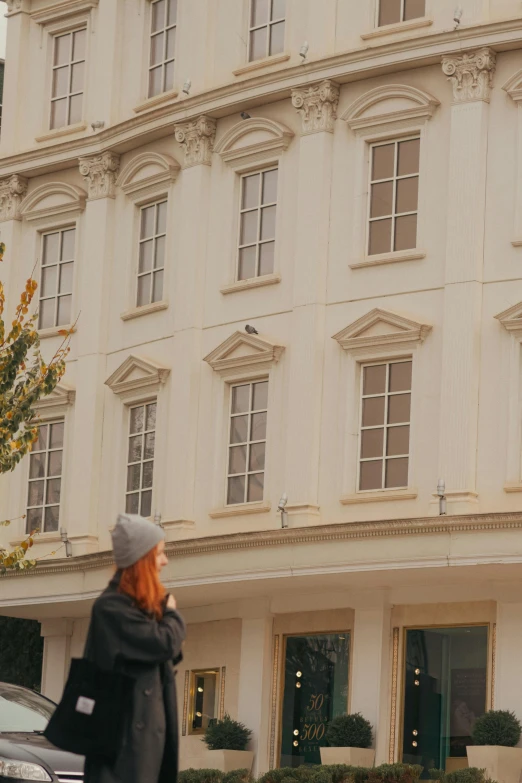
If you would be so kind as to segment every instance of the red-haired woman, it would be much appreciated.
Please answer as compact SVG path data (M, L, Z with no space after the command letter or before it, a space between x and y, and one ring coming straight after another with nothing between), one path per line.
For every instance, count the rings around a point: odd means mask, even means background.
M90 758L86 760L85 783L175 783L178 757L178 735L176 697L173 665L181 659L181 648L185 635L185 626L172 595L167 595L159 579L159 573L167 563L162 529L137 515L120 515L112 534L114 557L118 570L108 587L94 603L84 656L105 670L117 670L135 678L133 708L125 723L125 731L116 761L112 766Z

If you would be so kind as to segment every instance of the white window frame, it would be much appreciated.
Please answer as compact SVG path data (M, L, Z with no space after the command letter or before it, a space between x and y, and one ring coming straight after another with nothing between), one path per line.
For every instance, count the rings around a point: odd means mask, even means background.
M127 500L129 495L138 494L138 511L129 513L137 513L142 515L142 494L150 490L151 496L151 514L147 516L153 516L153 512L155 495L155 489L156 445L158 402L156 396L149 400L142 402L135 402L128 405L127 450L127 471L125 493L125 509L127 509ZM137 462L129 462L129 447L131 438L140 434L143 436L143 446L141 459ZM139 408L144 408L144 425L141 433L131 433L132 411ZM128 490L127 478L129 469L136 465L140 465L140 485L138 490ZM144 454L145 441L146 435L154 432L154 451L152 459L145 459ZM153 404L156 406L156 415L154 429L146 430L146 408ZM145 464L152 461L152 480L151 487L142 487L144 468Z
M52 35L51 57L52 55L49 115L48 127L50 132L59 132L75 126L82 122L85 116L85 96L87 79L88 31L87 24L82 24L70 30L65 30ZM54 73L60 66L54 65L54 56L57 39L67 35L71 35L71 45L70 58L67 63L69 69L69 87L66 95L59 98L53 98L53 89ZM52 127L52 116L53 104L58 100L62 100L65 96L67 100L67 121L65 125L58 126L55 128ZM84 80L82 92L75 93L71 92L71 77L73 64L84 63ZM83 59L75 61L73 58L73 42L74 34L79 32L85 32L85 53ZM77 95L82 95L82 109L80 119L73 123L69 121L70 108L71 98Z
M240 176L239 188L237 238L237 251L235 277L236 283L242 283L274 275L276 271L276 260L278 240L278 232L279 212L278 208L280 175L280 168L278 164L269 165L247 172L242 173ZM241 245L241 222L243 213L254 211L255 208L258 212L257 235L254 245ZM258 205L252 209L243 209L242 204L243 189L245 179L260 174L259 199ZM240 261L240 252L243 247L255 246L256 250L256 273L253 277L247 278L239 278ZM261 219L262 209L268 207L276 207L275 235L273 239L265 240L260 240ZM265 204L261 203L263 184L263 176L266 172L277 171L277 188L276 201ZM259 274L260 252L261 245L270 243L274 242L274 263L272 271L263 275Z
M152 100L161 96L168 94L174 90L175 79L176 75L176 66L178 43L179 7L179 1L176 11L176 20L174 24L169 25L165 19L165 26L155 33L152 31L153 6L161 0L148 0L149 4L148 33L148 49L147 72L147 85L146 92L147 100ZM175 28L175 44L174 57L170 59L165 58L155 65L151 65L152 42L154 37L162 33L165 35L164 52L166 56L167 31ZM162 84L164 89L157 93L151 94L151 84L150 80L152 70L159 67L160 65L162 69ZM173 82L171 87L165 90L165 79L166 67L169 62L173 62ZM166 7L168 10L168 3Z
M269 402L270 386L268 375L258 379L236 382L230 384L229 391L229 405L228 428L226 467L225 486L225 507L230 508L240 505L255 503L261 503L265 501L266 489L266 463L268 439ZM230 440L230 432L232 419L246 414L236 414L232 413L233 389L248 385L250 387L249 396L249 407L246 413L249 418L248 431L248 439L243 443L233 444ZM245 473L237 474L229 474L229 456L231 447L242 445L247 446L246 463L246 469ZM244 499L242 503L228 503L228 480L235 476L245 476L245 484ZM250 417L255 413L262 413L266 413L267 422L265 436L263 440L254 441L251 439L250 422ZM249 471L249 466L250 450L252 445L259 443L265 443L265 463L262 471ZM253 386L257 383L268 383L267 402L267 407L258 411L253 411L252 407L253 395ZM248 501L248 480L250 475L253 475L263 473L263 494L260 500Z
M37 453L45 454L46 465L44 478L30 478L30 468L31 456L28 457L27 488L27 494L25 507L27 516L26 521L26 536L33 531L27 528L29 510L42 508L42 525L39 531L44 534L49 533L53 535L59 535L60 527L62 527L62 514L63 480L65 464L66 424L64 416L60 417L54 417L38 422L38 427L45 426L49 428L46 448ZM44 484L43 504L39 505L29 506L29 495L30 485L43 480ZM60 482L60 502L57 504L50 504L46 502L47 486L50 480L59 478ZM49 443L49 437L51 425L63 424L63 442L61 448L55 449L51 449ZM45 515L46 509L51 507L58 507L59 521L57 531L45 531ZM59 451L62 453L62 462L60 474L55 476L48 476L48 463L50 454ZM31 450L30 454L36 453Z
M136 272L134 305L137 309L146 308L152 308L160 303L165 301L165 280L168 238L169 200L167 195L160 196L137 206L138 212L138 254L136 266ZM158 208L160 204L166 204L166 219L165 232L161 234L154 233L152 237L144 239L141 237L142 215L144 210L151 207L155 207L155 227L154 231L156 231ZM153 257L151 271L140 273L139 268L142 243L153 239ZM138 303L139 283L139 278L145 276L151 276L151 281L149 301L141 305ZM155 252L157 239L163 237L165 241L163 263L162 267L154 268ZM162 292L161 298L156 300L152 300L152 295L154 283L154 275L161 271L163 273Z
M375 28L379 30L383 30L387 28L393 28L391 27L413 24L422 20L426 19L428 12L428 6L429 0L424 0L424 13L422 16L416 17L410 20L405 20L404 18L405 4L406 0L401 0L401 8L399 21L390 23L386 25L379 25L380 9L382 0L376 0L375 11Z
M270 28L275 24L284 22L284 40L286 42L288 13L288 7L285 8L285 16L274 20L269 19L267 23L262 25L252 26L252 13L254 0L250 0L248 8L248 30L247 53L247 59L249 63L254 63L272 57L278 57L284 54L285 45L282 51L275 54L270 54ZM266 52L263 57L254 59L251 55L251 36L252 32L263 28L267 28L267 43ZM271 0L268 0L269 6L269 18L271 14ZM289 1L287 0L287 7Z
M54 320L53 326L48 327L40 327L38 320L38 331L41 333L57 332L55 331L68 328L74 321L75 286L78 264L77 257L79 245L78 238L78 228L76 223L66 225L42 230L39 234L39 238L40 248L38 258L39 280L39 290L38 307L40 308L41 302L50 299L55 299ZM72 260L73 270L72 285L72 289L70 293L61 295L58 293L59 283L59 275L62 263L71 263L71 260L63 262L59 259L56 265L57 269L56 294L52 297L46 297L42 299L43 287L42 283L43 275L43 270L50 265L43 266L44 254L44 238L55 233L60 233L60 248L62 241L62 234L70 230L74 230L75 234L74 241L74 256ZM68 322L61 324L56 323L58 315L58 304L61 296L71 296L71 316Z

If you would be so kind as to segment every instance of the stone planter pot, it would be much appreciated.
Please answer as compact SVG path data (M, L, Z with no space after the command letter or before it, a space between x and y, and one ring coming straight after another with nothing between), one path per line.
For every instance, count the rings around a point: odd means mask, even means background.
M522 771L522 748L514 747L492 746L467 746L468 766L486 770L486 777L499 783L519 783Z
M356 748L350 747L320 747L321 764L326 765L343 764L351 766L368 767L373 767L375 760L375 750L371 749Z
M254 755L253 751L217 750L206 750L203 756L204 768L211 769L216 769L225 773L233 770L242 769L247 769L250 771L252 767Z

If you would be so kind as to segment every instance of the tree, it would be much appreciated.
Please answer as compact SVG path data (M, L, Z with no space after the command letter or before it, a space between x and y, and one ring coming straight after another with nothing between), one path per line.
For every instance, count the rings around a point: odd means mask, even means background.
M28 314L37 288L36 280L28 278L10 327L6 327L4 320L5 300L4 288L0 281L0 474L13 471L24 456L30 451L38 437L38 417L35 412L35 404L42 398L52 393L65 373L65 359L70 350L69 343L73 329L60 331L63 341L50 362L46 363L40 353L40 343L37 327L38 313ZM35 566L37 561L27 558L27 552L33 544L33 539L38 530L29 531L25 540L11 551L0 548L0 574L9 569L21 570ZM0 242L0 262L4 260L5 245ZM0 521L0 526L8 526L12 520Z

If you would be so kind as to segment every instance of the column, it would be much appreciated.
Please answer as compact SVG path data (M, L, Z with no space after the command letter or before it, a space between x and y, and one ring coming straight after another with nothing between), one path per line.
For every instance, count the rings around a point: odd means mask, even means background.
M513 711L518 715L522 715L522 693L518 685L520 678L519 652L522 647L522 603L497 602L497 618L495 664L495 675L493 687L495 709Z
M252 738L249 748L255 752L253 771L254 778L268 770L269 764L270 695L272 636L272 615L266 613L263 617L247 618L242 619L241 645L238 702L238 720L252 730Z
M8 307L15 307L25 286L25 278L19 276L16 261L22 251L21 242L21 221L20 206L28 187L28 179L15 174L8 177L0 179L0 241L6 244L6 252L2 266L1 280L4 286Z
M489 98L495 66L495 54L485 47L477 52L443 58L443 70L452 84L454 100L451 112L451 123L445 279L439 456L439 475L446 483L449 513L472 512L477 501L476 486L476 459L481 339L480 334L484 248L484 232Z
M390 686L390 657L392 642L391 619L391 607L384 598L369 605L355 608L354 628L353 632L350 713L360 712L371 723L374 730L374 746L376 750L376 764L388 762Z
M44 639L44 649L42 673L42 694L48 698L56 702L60 700L69 670L70 660L70 648L73 625L72 621L61 619L57 620L44 620L41 624L41 635Z
M18 150L26 135L22 130L24 126L23 120L26 109L25 102L20 100L20 95L26 94L26 84L30 59L27 54L26 48L30 35L30 0L6 0L8 13L6 44L6 66L2 103L2 128L0 144L0 154L4 156L13 153Z
M80 319L77 329L76 342L77 355L74 430L72 442L76 454L70 458L68 466L72 474L71 484L74 501L70 504L71 512L67 525L74 556L97 550L98 521L103 518L104 510L99 507L100 474L105 386L108 331L108 316L110 304L110 274L114 235L114 187L119 165L119 157L110 151L99 155L80 159L80 171L87 183L88 197L81 233L77 246L81 247L83 254L82 263L77 266Z

